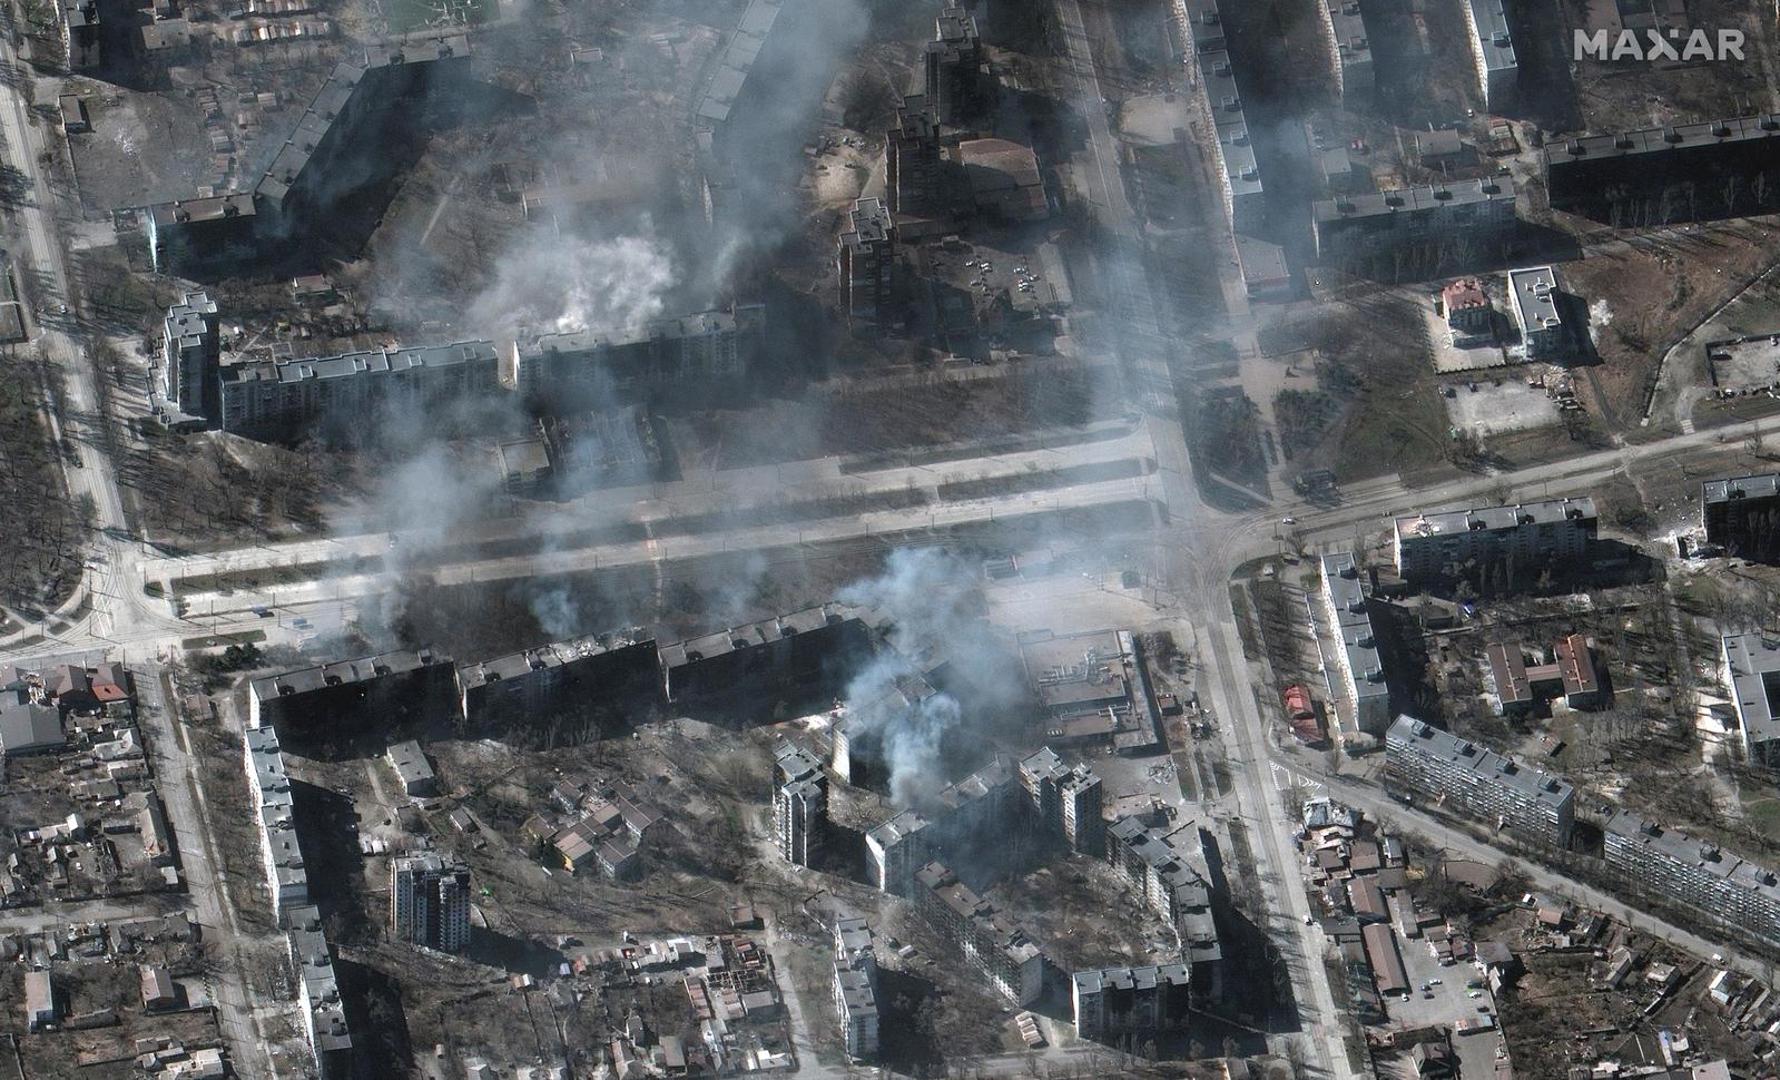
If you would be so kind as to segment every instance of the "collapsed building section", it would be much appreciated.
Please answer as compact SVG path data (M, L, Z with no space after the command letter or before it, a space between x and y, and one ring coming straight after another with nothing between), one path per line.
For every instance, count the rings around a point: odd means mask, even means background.
M1780 473L1764 473L1704 481L1702 485L1703 524L1706 542L1728 554L1760 562L1780 561Z
M1545 147L1544 163L1551 206L1619 227L1650 227L1684 221L1769 212L1780 200L1780 114L1764 114L1573 138Z
M1223 991L1223 948L1213 903L1213 890L1207 851L1208 839L1199 828L1189 825L1167 833L1148 827L1136 818L1124 817L1108 828L1107 858L1140 892L1146 905L1174 930L1183 959L1192 976L1195 1001L1211 1001Z
M146 207L142 213L151 261L157 271L176 272L269 252L298 239L334 216L350 197L381 178L376 173L396 124L405 128L413 122L415 103L436 90L446 90L468 79L470 60L468 39L460 33L369 47L337 64L251 192L197 197Z
M1019 829L1026 802L1014 768L1003 759L945 788L933 799L929 814L908 808L866 833L868 878L879 890L909 896L916 872L930 861L974 844L978 837L994 838L998 844L1008 847Z
M1101 1042L1109 1042L1126 1037L1177 1031L1187 1027L1191 1013L1191 977L1183 963L1132 967L1127 966L1076 972L1071 981L1072 1010L1079 1037Z

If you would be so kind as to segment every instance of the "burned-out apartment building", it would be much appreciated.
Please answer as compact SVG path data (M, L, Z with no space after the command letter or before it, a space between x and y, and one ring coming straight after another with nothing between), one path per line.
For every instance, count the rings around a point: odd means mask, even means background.
M659 693L660 673L656 641L635 631L572 639L459 667L463 715L468 731L565 729L563 735L584 723L593 722L602 732L655 701Z
M1621 227L1657 226L1682 221L1767 212L1780 202L1780 114L1763 114L1580 137L1549 143L1543 153L1551 206Z
M387 410L421 410L457 426L474 425L479 415L507 416L493 406L514 393L525 408L544 416L611 403L614 397L635 401L670 385L716 390L737 385L762 351L765 309L756 304L651 320L626 333L562 333L496 341L482 339L435 345L381 348L320 357L268 359L227 358L198 330L200 320L216 320L214 305L197 293L169 310L165 326L171 369L176 347L181 369L168 377L182 404L199 405L210 424L230 432L261 438L291 437L320 422L358 432L375 427Z
M912 898L917 911L954 947L985 975L1000 993L1019 1006L1031 1005L1043 996L1051 963L1041 948L1002 911L966 886L945 864L931 860L914 873Z
M1058 838L1071 850L1091 855L1102 855L1106 847L1102 782L1086 764L1066 765L1052 749L1044 747L1020 762L1020 779L1041 831Z
M1146 906L1173 929L1179 944L1182 962L1191 970L1195 1000L1208 1001L1223 993L1224 955L1208 855L1208 837L1192 823L1169 831L1151 828L1135 817L1125 817L1108 827L1106 855L1111 865L1138 889Z
M828 828L828 779L818 758L794 743L785 740L776 747L773 777L773 814L775 843L784 858L797 866L812 866L819 857L826 842Z
M879 197L858 198L849 214L850 228L841 234L837 242L837 261L840 309L854 333L868 333L891 329L901 319L896 309L897 265L895 226L889 209Z
M1767 473L1704 481L1702 488L1702 511L1706 542L1732 555L1760 562L1780 561L1780 473Z
M987 60L974 15L950 0L936 16L934 38L925 44L923 55L924 86L926 101L940 124L952 126L968 126L985 119L995 107L996 83L987 66Z
M796 698L831 698L854 673L858 661L872 654L875 644L871 629L851 610L831 603L661 646L660 653L665 698L672 702L702 701L759 702Z
M1193 1006L1192 980L1185 964L1126 966L1075 972L1071 981L1071 1006L1079 1037L1106 1043L1127 1035L1151 1035L1182 1030L1189 1025Z
M1496 570L1512 581L1534 569L1571 569L1581 561L1597 535L1598 519L1593 498L1579 497L1396 517L1394 524L1394 546L1398 573L1405 582L1415 585L1461 577L1473 572Z
M373 182L394 128L407 129L415 124L429 95L443 99L469 79L470 53L467 36L451 33L366 47L337 64L251 191L196 197L145 207L141 214L152 264L158 272L181 272L281 250L301 241L309 231L322 228L354 194Z
M842 917L835 921L835 968L833 996L841 1031L844 1052L851 1061L868 1061L877 1058L880 1044L880 1012L877 1001L878 971L872 931L863 918Z
M1026 822L1027 798L1019 783L1017 772L1006 760L999 760L940 791L925 812L910 808L901 811L866 833L868 881L882 891L908 896L917 870L934 859L950 856L960 850L976 850L980 841L992 842L1004 855L1010 852Z
M461 702L456 668L451 659L423 648L343 661L251 680L249 698L249 727L256 728L277 727L289 741L350 737L364 730L415 721L434 722L456 716Z

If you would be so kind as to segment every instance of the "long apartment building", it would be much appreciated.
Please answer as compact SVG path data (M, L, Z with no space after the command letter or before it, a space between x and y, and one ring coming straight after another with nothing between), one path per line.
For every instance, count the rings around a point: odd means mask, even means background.
M604 706L620 706L657 695L660 678L656 640L633 630L554 643L477 663L459 665L463 715L471 730L502 728L519 725L541 727L559 718L573 718L599 714Z
M355 731L366 726L396 724L407 718L437 718L455 716L461 704L457 670L451 659L424 648L343 661L251 680L249 700L249 727L254 728L280 727L288 735L319 735Z
M1628 226L1657 225L1715 215L1768 212L1780 199L1771 178L1780 157L1780 113L1760 114L1613 133L1588 135L1548 144L1543 153L1551 206Z
M1177 1031L1189 1025L1192 1004L1190 972L1183 963L1147 966L1110 968L1076 972L1072 978L1072 1013L1079 1037L1104 1042L1128 1035Z
M949 868L938 862L929 862L915 873L913 895L916 908L944 938L964 954L1002 994L1021 1007L1032 1004L1043 995L1048 959L1035 943L1003 913L959 881Z
M870 628L853 610L829 603L659 647L666 699L675 702L723 699L772 692L841 690L852 674L854 661L871 654L876 645Z
M1105 827L1103 812L1103 792L1100 780L1086 764L1066 766L1054 751L1045 746L1019 763L1022 786L1043 830L1062 839L1072 850L1092 855L1104 853Z
M1324 667L1332 700L1345 701L1353 729L1373 736L1383 735L1391 722L1390 693L1364 583L1353 552L1340 552L1324 555L1321 560L1322 582L1321 598L1333 634L1339 635L1339 649L1335 654L1335 663Z
M823 848L828 828L828 779L819 760L802 747L785 740L775 750L773 801L775 842L782 856L795 865L812 866Z
M1227 219L1235 233L1253 229L1265 220L1265 190L1249 130L1238 80L1230 55L1223 19L1215 0L1173 0L1174 21L1188 47L1190 75L1199 88L1203 107L1216 131L1214 167L1218 170Z
M835 929L835 975L833 989L834 1002L843 1037L843 1049L849 1059L856 1062L873 1060L878 1056L880 1015L876 999L878 972L872 930L863 918L844 917L837 919Z
M526 408L545 414L569 412L609 402L614 394L634 400L665 386L731 387L747 373L764 345L765 308L756 304L654 319L624 331L556 333L498 340L478 339L443 344L363 350L322 357L222 361L215 331L217 307L199 292L169 309L163 325L169 360L162 390L184 411L231 432L260 437L286 436L325 419L343 425L374 423L386 409L430 410L449 420L454 408L468 418L477 406L515 394Z
M288 935L289 955L296 978L301 1016L316 1075L321 1080L343 1080L353 1074L353 1044L340 987L335 969L333 951L322 930L319 912L313 905L293 910L293 926Z
M146 207L141 213L151 260L157 272L177 272L183 267L256 254L268 247L284 245L325 219L376 175L365 163L375 163L389 124L412 124L416 106L429 92L468 78L470 59L468 38L459 32L425 38L363 47L336 65L250 192L204 195Z
M321 930L319 913L312 901L307 873L297 838L291 787L276 729L268 725L244 731L244 761L258 827L261 852L274 916L288 931L291 959L297 978L304 1029L317 1074L323 1080L336 1080L352 1074L353 1045L333 964L332 951Z
M1362 104L1370 99L1375 89L1375 72L1369 30L1361 0L1321 0L1319 7L1323 22L1324 39L1331 53L1331 66L1335 76L1338 97L1347 105Z
M297 838L293 810L293 797L276 729L269 727L248 729L244 736L244 761L252 795L263 868L274 917L283 922L290 910L310 904L308 876Z
M1126 816L1108 829L1108 856L1110 863L1139 889L1147 906L1175 930L1184 960L1194 975L1195 993L1209 1000L1222 992L1223 972L1221 939L1213 906L1213 889L1203 842L1196 827L1187 826L1168 834L1146 827L1136 818Z
M1467 180L1436 186L1417 186L1382 192L1348 194L1312 203L1312 216L1317 258L1325 262L1364 261L1394 254L1409 256L1459 243L1486 245L1501 240L1517 226L1516 195L1511 178Z
M1390 728L1386 744L1388 774L1397 785L1465 816L1486 820L1496 828L1523 840L1562 849L1568 845L1574 823L1574 787L1560 777L1520 765L1510 758L1407 716L1400 716Z
M1730 554L1760 561L1771 561L1780 555L1780 473L1764 473L1704 481L1702 485L1702 510L1706 541Z
M1769 943L1780 940L1780 880L1770 868L1743 860L1711 843L1656 824L1625 810L1608 811L1603 822L1603 856L1611 872L1635 889L1654 892L1684 904L1715 921Z
M1780 765L1780 639L1764 632L1723 636L1721 643L1723 677L1738 719L1738 735L1746 762L1771 768Z
M1499 112L1514 105L1518 95L1519 67L1506 6L1507 0L1461 0L1472 61L1475 67L1477 87L1487 111Z
M892 212L881 197L858 198L849 214L849 227L837 239L838 301L841 312L855 334L886 329L896 320L894 302L896 283L896 232Z
M1487 565L1510 564L1518 572L1580 561L1597 534L1598 521L1593 498L1577 497L1506 506L1487 507L1398 517L1394 524L1394 545L1399 576L1412 585L1460 575L1467 564Z

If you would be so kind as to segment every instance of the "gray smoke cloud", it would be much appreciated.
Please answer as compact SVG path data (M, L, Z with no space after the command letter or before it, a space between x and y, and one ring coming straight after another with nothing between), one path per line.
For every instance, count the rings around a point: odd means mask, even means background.
M921 807L952 779L946 766L948 741L968 722L963 704L952 693L931 688L926 675L949 659L969 668L972 706L992 710L1017 700L1021 692L1019 673L995 661L1002 651L987 624L973 612L978 596L976 574L969 563L940 549L920 548L893 551L880 576L851 585L837 595L839 602L872 608L888 620L887 644L849 684L844 698L848 735L863 757L884 770L891 796L899 805Z
M563 236L553 228L540 226L509 247L496 262L490 283L467 308L468 323L505 335L529 331L566 333L583 331L630 333L664 313L667 296L677 282L674 263L665 245L649 232L605 238Z

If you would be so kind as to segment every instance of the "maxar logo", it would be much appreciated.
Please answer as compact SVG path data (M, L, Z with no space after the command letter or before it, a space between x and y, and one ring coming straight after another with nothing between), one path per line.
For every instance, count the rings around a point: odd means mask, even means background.
M1616 38L1611 38L1608 29L1598 29L1591 34L1579 29L1574 31L1574 59L1658 61L1725 60L1744 60L1745 32L1734 29L1719 29L1715 38L1705 30L1696 28L1683 37L1683 31L1671 28L1665 32L1652 28L1641 33L1630 29L1622 30Z

